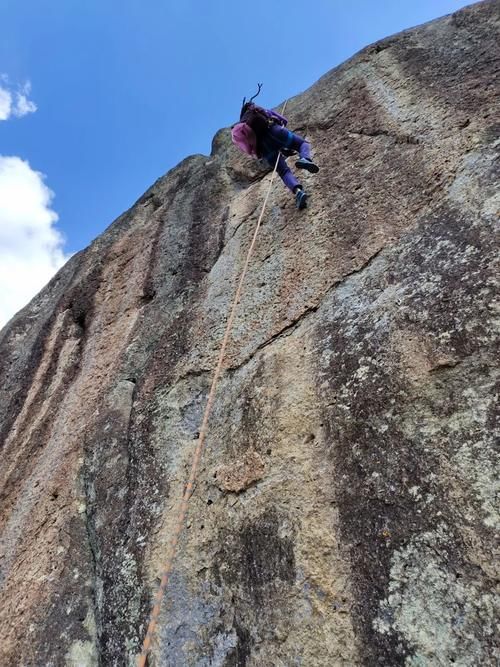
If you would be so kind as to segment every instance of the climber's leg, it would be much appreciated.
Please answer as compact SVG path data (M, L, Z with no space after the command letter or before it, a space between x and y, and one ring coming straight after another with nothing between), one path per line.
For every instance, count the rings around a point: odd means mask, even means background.
M300 183L291 170L286 161L283 155L280 155L278 161L277 171L286 186L293 192L295 192L296 187L300 187ZM276 161L276 154L274 158Z
M302 186L287 164L284 156L279 154L278 151L268 154L265 158L269 165L274 167L278 158L277 171L287 188L291 190L295 195L296 205L298 209L302 209L306 207L307 201L307 195L304 191Z
M312 161L311 156L311 148L309 143L300 137L297 138L302 140L298 150L300 157L295 163L297 168L305 169L312 173L316 173L319 171L319 167Z
M312 173L318 173L319 167L311 160L311 148L310 143L306 141L303 137L294 133L279 125L274 125L270 130L269 134L276 145L286 149L290 149L299 153L300 159L296 162L296 166Z

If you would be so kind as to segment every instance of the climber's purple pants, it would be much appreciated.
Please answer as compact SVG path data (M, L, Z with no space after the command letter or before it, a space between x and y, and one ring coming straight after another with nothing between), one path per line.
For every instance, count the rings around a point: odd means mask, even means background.
M288 148L298 152L301 158L311 159L310 144L301 137L295 134L283 127L278 125L273 125L262 142L262 151L265 159L271 167L275 166L279 151L283 148ZM278 161L277 171L285 184L292 191L300 184L288 165L284 156L280 154Z

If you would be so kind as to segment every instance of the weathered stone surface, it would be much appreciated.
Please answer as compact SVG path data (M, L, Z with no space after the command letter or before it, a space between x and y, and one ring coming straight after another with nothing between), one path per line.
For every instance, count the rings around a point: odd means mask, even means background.
M288 192L276 184L248 278L210 426L207 446L154 649L153 664L228 667L378 665L495 665L498 564L494 548L499 529L497 467L498 317L496 250L500 203L500 3L487 1L369 47L287 104L292 126L308 132L322 171L303 179L313 195L308 212L296 212ZM72 259L31 304L0 332L1 542L0 663L41 667L134 665L195 443L228 309L269 178L230 146L228 129L214 138L212 156L191 156L163 178L86 250ZM258 457L266 471L236 493L222 491L213 471Z
M265 465L261 456L255 451L246 451L242 458L221 466L215 471L214 475L217 486L221 491L238 493L249 488L253 484L263 477L265 470Z

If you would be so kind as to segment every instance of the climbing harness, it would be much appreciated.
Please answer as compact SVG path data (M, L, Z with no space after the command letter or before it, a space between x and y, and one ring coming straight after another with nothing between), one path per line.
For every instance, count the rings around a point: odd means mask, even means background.
M208 423L214 400L218 381L221 374L227 346L234 321L248 267L251 259L277 169L280 153L278 153L267 191L249 248L232 304L220 350L219 355L201 425L199 432L198 442L194 453L189 477L183 493L176 522L158 589L154 599L154 604L151 612L148 626L141 653L138 659L138 667L146 667L148 656L156 629L161 608L161 604L172 572L178 542L184 526L187 514L189 501L197 478L199 466L204 449L208 427ZM284 104L281 114L285 111L287 100ZM259 83L259 93L261 85Z

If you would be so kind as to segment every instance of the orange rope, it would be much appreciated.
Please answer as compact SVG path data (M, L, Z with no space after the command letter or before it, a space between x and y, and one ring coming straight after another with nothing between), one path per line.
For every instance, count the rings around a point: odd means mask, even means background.
M220 351L199 433L198 443L194 452L190 474L181 501L178 516L170 546L170 551L163 570L160 584L156 594L141 654L138 659L138 667L146 667L153 636L155 632L161 608L161 604L171 575L177 546L185 521L188 509L188 505L196 479L200 462L205 445L208 423L214 400L218 381L221 373L226 350L247 271L253 252L276 172L280 154L278 154L264 202L259 216L233 301L226 327ZM286 107L286 101L281 112L283 113Z

